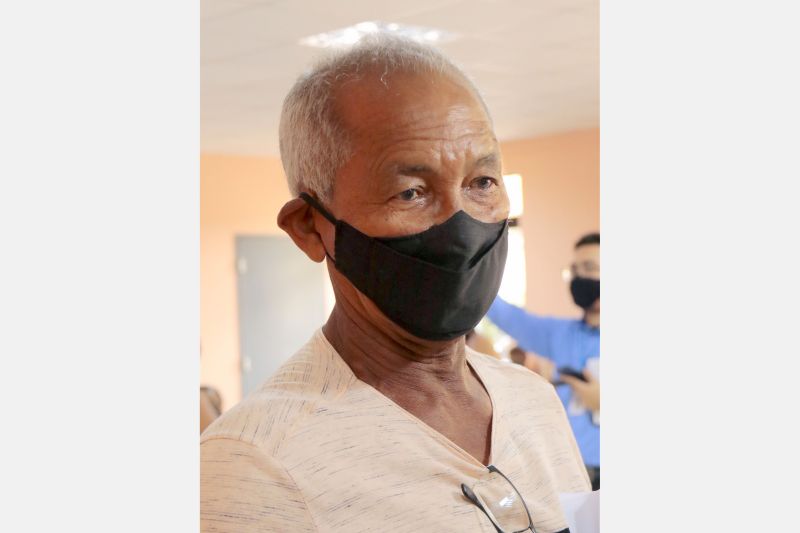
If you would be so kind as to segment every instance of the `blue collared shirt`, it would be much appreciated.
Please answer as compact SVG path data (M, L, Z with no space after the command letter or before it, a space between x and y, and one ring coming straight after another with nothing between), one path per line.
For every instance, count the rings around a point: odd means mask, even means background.
M600 336L599 328L591 327L581 320L539 316L508 303L498 297L494 302L487 315L491 321L517 341L522 350L534 352L553 361L557 367L571 367L577 370L584 370L591 359L596 359L599 364ZM599 426L594 424L590 412L575 408L572 399L572 390L568 385L557 386L558 394L567 409L567 414L584 461L587 466L598 467L600 463L599 444Z

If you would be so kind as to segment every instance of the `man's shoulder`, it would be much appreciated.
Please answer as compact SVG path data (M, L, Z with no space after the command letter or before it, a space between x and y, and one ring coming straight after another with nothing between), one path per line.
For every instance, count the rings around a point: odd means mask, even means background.
M498 373L502 374L505 378L520 379L528 379L532 376L542 378L521 365L505 360L488 355L467 347L469 362L479 367L478 372L482 370L485 372Z
M320 331L312 339L288 360L259 388L213 422L201 436L201 443L218 439L229 439L247 443L259 448L269 455L276 456L286 438L299 426L312 417L321 405L334 399L346 389L352 380L352 374L343 368L344 364L321 337Z
M517 385L523 387L529 392L534 393L539 392L547 394L548 396L554 393L553 385L541 376L521 365L509 361L501 360L468 348L469 352L470 361L474 363L479 367L477 370L479 374L484 373L486 377L495 381L501 381L505 387Z

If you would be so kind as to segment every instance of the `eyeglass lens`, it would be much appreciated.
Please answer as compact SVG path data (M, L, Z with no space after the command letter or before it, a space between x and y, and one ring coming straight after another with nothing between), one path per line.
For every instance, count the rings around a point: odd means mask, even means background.
M528 513L520 496L511 484L503 476L496 472L490 472L487 476L476 483L472 488L473 492L482 505L486 512L491 514L497 524L508 533L527 530L530 524Z

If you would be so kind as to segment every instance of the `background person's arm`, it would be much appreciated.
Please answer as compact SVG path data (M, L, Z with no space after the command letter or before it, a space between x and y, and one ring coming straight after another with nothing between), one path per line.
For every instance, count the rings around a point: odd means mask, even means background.
M497 296L487 314L488 318L502 330L516 340L518 344L523 350L532 352L552 359L552 338L555 331L563 323L562 319L539 316L507 302Z

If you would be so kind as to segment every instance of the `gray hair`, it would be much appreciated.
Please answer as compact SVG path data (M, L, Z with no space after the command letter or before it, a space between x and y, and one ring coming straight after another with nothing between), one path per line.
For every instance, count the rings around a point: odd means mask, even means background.
M472 91L486 110L486 106L477 89L465 73L435 48L386 33L378 33L366 37L352 47L324 58L309 71L299 78L284 100L279 129L281 159L292 195L296 197L304 188L313 191L325 202L332 197L335 175L352 155L351 139L335 112L335 92L343 82L355 79L368 70L383 69L381 80L384 84L386 76L394 72L425 73L443 75L460 82Z

